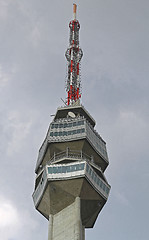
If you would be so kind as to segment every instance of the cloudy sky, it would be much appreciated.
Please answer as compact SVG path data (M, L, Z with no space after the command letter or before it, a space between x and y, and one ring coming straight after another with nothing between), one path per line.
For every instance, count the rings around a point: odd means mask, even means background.
M112 187L109 200L99 216L94 228L86 231L86 240L96 239L109 240L147 240L149 236L149 223L148 219L149 211L148 203L149 199L149 115L149 78L149 0L82 0L76 2L78 6L78 18L81 24L80 37L80 45L84 53L81 66L81 70L83 90L82 103L97 122L96 129L107 143L110 164L106 172L107 178ZM48 126L52 119L50 115L55 113L57 107L62 105L61 96L64 100L66 96L65 89L66 61L64 54L68 45L69 33L68 24L72 17L72 0L41 0L0 0L0 153L1 157L0 178L0 239L5 240L48 240L48 221L34 209L31 195L33 191L35 176L34 172L38 151L47 131Z

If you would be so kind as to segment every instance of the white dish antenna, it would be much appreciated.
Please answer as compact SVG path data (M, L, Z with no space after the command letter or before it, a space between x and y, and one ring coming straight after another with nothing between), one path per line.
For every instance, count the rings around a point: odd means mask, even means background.
M74 113L72 112L68 112L68 116L72 118L75 118L76 117Z

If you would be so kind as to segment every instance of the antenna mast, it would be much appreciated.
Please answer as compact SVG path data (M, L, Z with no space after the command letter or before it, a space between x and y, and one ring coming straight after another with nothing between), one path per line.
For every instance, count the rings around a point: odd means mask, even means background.
M67 95L67 105L71 105L75 102L81 97L80 84L80 62L83 55L82 49L79 46L79 33L80 25L78 20L76 20L76 11L77 5L75 4L73 4L73 20L69 22L70 33L69 42L69 46L67 50L66 51L65 55L68 62L68 73L66 87Z

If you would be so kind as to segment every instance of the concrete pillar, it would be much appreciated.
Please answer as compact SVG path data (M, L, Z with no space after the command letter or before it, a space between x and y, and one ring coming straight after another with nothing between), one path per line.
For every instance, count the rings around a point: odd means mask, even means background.
M80 209L81 205L80 202L80 198L78 197L76 197L75 202L75 219L76 217L75 222L75 236L74 240L82 240L82 225L81 220Z
M79 197L77 197L73 203L54 215L50 215L49 218L49 227L48 240L85 240L85 229L83 225L82 227L81 216L81 210L80 208L81 206Z
M50 214L49 217L49 222L48 235L48 240L53 240L53 215Z

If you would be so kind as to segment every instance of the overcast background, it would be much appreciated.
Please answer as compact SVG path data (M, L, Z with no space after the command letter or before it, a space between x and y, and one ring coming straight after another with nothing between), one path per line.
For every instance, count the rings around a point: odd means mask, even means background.
M83 90L82 103L97 122L96 129L107 143L110 164L105 174L112 187L109 199L98 218L94 228L86 231L86 240L127 240L149 240L149 130L149 109L148 105L149 95L149 0L82 0L75 2L79 5L77 15L81 25L80 34L80 45L84 53L81 66L81 70ZM64 54L68 46L69 34L68 24L72 17L72 0L0 0L0 158L0 240L48 240L48 221L34 209L32 197L35 176L34 171L38 152L52 118L49 114L54 114L57 107L62 105L61 96L64 100L66 96L65 89L66 61Z

